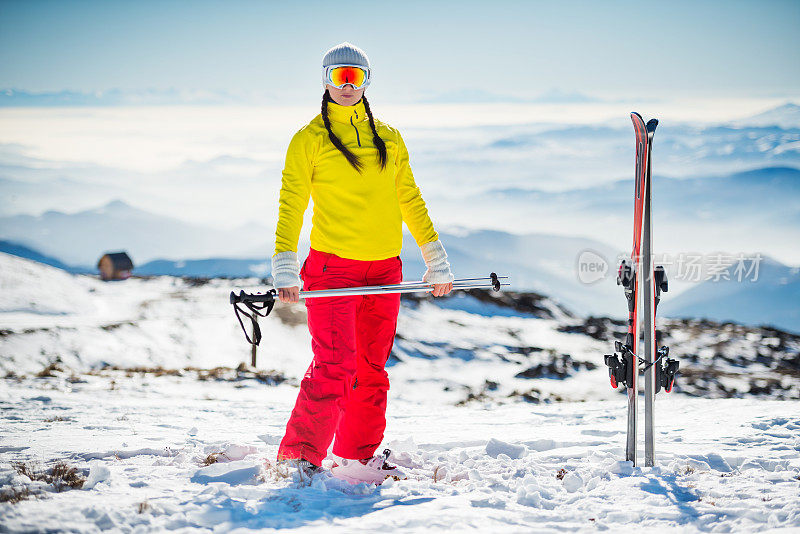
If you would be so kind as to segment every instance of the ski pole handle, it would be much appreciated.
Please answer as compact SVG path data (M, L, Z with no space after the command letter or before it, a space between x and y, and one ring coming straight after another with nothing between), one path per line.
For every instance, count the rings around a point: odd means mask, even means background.
M234 304L246 302L268 303L274 301L278 291L274 289L270 289L266 294L254 293L256 294L247 293L242 289L238 295L233 291L231 291L229 299L230 299L230 304Z

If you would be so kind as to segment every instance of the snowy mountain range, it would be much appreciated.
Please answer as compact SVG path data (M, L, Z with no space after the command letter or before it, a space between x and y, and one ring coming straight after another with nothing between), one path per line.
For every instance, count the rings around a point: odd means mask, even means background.
M770 325L800 333L800 269L787 267L767 257L758 262L757 272L745 277L731 275L717 280L704 282L672 298L664 299L659 309L659 313L675 317L703 317L718 321L733 321L755 325Z
M798 258L794 244L800 241L800 170L789 167L770 167L720 176L700 176L682 179L653 175L654 248L657 252L674 254L691 252L708 253L723 251L731 253L760 251L767 254ZM476 224L488 224L494 218L503 216L517 226L542 229L549 221L559 220L559 231L571 236L588 228L589 235L604 234L613 245L627 249L631 234L632 199L633 183L632 178L604 185L561 192L552 192L529 188L497 188L453 202L484 202L484 209L476 217ZM570 218L561 217L562 213L571 213Z
M242 251L250 247L254 235L271 232L267 228L254 225L238 228L229 231L185 222L177 218L158 215L132 206L120 200L115 200L97 208L73 213L67 213L51 210L37 216L27 215L17 215L0 218L0 237L36 248L46 254L58 257L61 261L77 266L93 267L99 257L107 250L126 249L136 263L158 258L192 258L211 250L224 254L238 255Z
M664 250L760 250L765 251L800 240L800 171L791 167L769 167L726 175L677 179L656 175L654 179L654 209L657 248ZM272 244L252 247L253 235L270 235L274 229L253 223L228 231L185 223L178 219L152 214L121 201L113 201L102 207L71 214L51 210L39 216L21 215L0 217L0 238L25 243L72 264L91 264L102 246L117 247L121 241L140 259L208 257L210 251L224 255L266 254ZM558 229L564 235L604 235L623 246L629 240L632 180L627 179L600 186L557 192L528 188L493 188L475 195L459 196L451 201L453 210L467 203L480 203L482 209L472 212L472 227L491 227L491 222L502 219L508 225L548 233L546 229ZM764 224L772 227L770 232L763 232ZM450 205L444 200L440 205L446 208Z
M479 193L490 185L494 188L532 188L550 191L561 191L607 184L633 174L632 130L626 114L614 119L590 124L545 124L537 122L506 125L486 125L460 128L457 132L445 127L410 132L416 167L424 172L427 181L440 189L451 183L454 176L458 177L459 188L449 192L454 195ZM710 123L672 122L664 120L659 124L653 147L653 172L658 176L681 178L720 176L766 167L800 167L800 125L786 128L774 125L736 127L728 123ZM424 141L414 143L416 134Z

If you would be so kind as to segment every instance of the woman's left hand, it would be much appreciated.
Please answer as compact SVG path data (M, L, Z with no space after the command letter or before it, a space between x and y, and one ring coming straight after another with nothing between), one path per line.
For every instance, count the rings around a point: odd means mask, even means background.
M436 297L442 296L447 294L451 291L453 287L453 282L448 282L450 283L436 284L433 285L434 289L431 293Z

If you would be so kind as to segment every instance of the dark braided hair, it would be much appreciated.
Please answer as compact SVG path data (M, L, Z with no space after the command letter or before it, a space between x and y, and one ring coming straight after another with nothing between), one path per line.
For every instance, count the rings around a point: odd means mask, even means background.
M387 159L387 151L385 143L379 135L376 128L373 116L370 109L366 96L362 96L366 112L369 119L369 123L373 134L373 141L378 151L378 159L381 166L381 170L385 170Z
M332 131L327 111L328 102L332 100L328 90L326 89L323 95L321 109L322 118L330 139L333 144L345 157L352 166L360 173L362 172L363 164L356 155L351 152Z
M328 102L332 101L328 89L323 93L321 110L322 118L330 139L333 144L345 157L352 166L360 173L363 171L363 164L356 155L351 152L332 131L327 111ZM378 159L381 166L381 170L384 170L387 162L387 151L385 143L378 134L373 117L367 100L365 96L362 97L373 135L373 141L378 151Z

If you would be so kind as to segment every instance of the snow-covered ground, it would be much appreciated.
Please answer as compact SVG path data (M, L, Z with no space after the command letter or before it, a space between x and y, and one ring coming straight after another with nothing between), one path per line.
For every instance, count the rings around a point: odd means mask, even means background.
M642 468L624 462L625 395L610 388L602 357L624 326L610 319L576 317L546 297L533 294L463 294L448 298L404 298L389 373L392 382L385 443L410 479L373 486L348 486L324 473L307 482L274 466L277 447L311 353L303 306L278 306L261 324L264 335L257 370L238 365L250 359L249 348L227 300L230 289L264 290L258 279L204 281L171 277L135 278L110 284L0 253L0 372L0 502L15 496L28 498L0 503L0 531L122 531L292 529L327 531L553 531L628 527L671 528L686 531L750 531L784 527L800 530L800 421L795 400L800 396L800 337L775 330L699 321L659 321L673 355L682 361L675 393L657 398L657 468ZM19 472L46 471L61 460L87 478L82 488L56 492L52 482L32 480Z
M65 460L88 475L90 488L48 493L15 504L0 503L0 531L154 531L200 529L217 532L260 528L320 532L425 532L429 531L540 532L629 528L674 529L681 531L752 531L784 527L800 528L800 421L795 403L762 400L669 398L658 400L657 468L635 468L622 460L624 441L624 401L595 402L454 407L435 401L412 403L391 391L387 439L398 463L409 468L409 479L377 486L351 486L322 473L309 483L281 475L272 465L297 389L292 385L267 386L255 380L197 382L196 378L107 371L70 380L67 376L5 380L0 395L4 431L0 443L0 484L5 489L30 483L12 469L8 462ZM213 465L203 466L203 460L213 453L223 453Z

